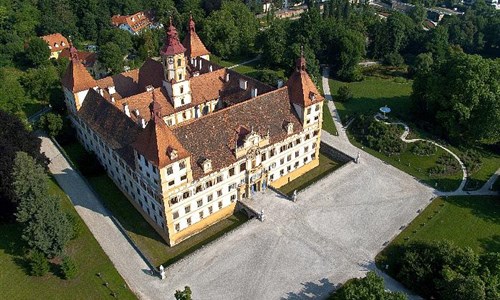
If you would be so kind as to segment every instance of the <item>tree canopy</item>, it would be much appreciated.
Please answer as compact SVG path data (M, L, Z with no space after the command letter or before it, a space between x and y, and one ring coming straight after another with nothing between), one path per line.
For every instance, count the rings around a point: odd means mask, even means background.
M404 300L408 298L401 292L391 292L385 290L384 282L381 277L377 276L375 272L371 271L363 278L356 278L350 280L345 284L328 299L333 300L362 300L366 299L377 300Z
M433 63L430 68L426 66L418 70L413 86L412 99L419 117L429 121L436 125L445 136L457 141L464 140L470 142L477 141L492 144L500 142L500 83L498 79L500 75L500 59L493 60L483 58L478 55L470 55L458 50L450 50L448 58L440 63ZM430 64L430 60L426 58L426 64Z

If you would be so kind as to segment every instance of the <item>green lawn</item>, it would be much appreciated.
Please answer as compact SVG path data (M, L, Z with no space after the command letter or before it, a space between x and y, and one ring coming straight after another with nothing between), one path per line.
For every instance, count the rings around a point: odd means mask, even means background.
M151 227L106 174L100 176L87 178L91 186L99 195L106 206L120 222L127 232L130 237L138 246L153 264L157 266L161 264L165 266L174 262L191 253L206 244L214 240L249 220L244 213L237 213L226 219L222 220L200 233L173 247L169 247L156 231ZM78 162L77 158L84 150L82 146L75 142L75 143L64 146L65 152L71 157L73 162Z
M387 105L392 109L391 116L406 119L410 113L410 101L409 97L412 90L412 82L402 83L398 83L392 78L386 79L375 77L366 77L366 79L360 82L346 83L331 79L329 81L330 88L334 101L340 86L345 85L349 85L353 94L352 99L345 103L336 101L335 104L339 112L341 118L344 122L351 116L355 114L368 114L373 115L378 112L380 107Z
M327 102L328 100L324 99L323 110L323 119L322 128L326 131L333 135L337 136L338 134L337 130L333 121L333 119L330 111L328 107Z
M379 266L388 263L391 265L391 259L397 255L397 246L412 241L433 241L448 240L461 247L470 247L478 253L496 252L500 252L500 202L498 197L464 196L459 197L437 198L422 212L378 255L376 259Z
M481 160L482 162L481 166L479 170L470 174L468 180L467 185L467 189L474 190L481 188L496 171L500 166L500 155L485 151L480 151L482 156Z
M439 176L429 175L426 170L430 167L436 165L436 161L441 154L446 152L440 148L437 148L436 154L429 156L418 156L412 153L411 150L412 145L408 143L406 150L399 155L389 156L377 151L362 145L361 143L356 140L349 134L350 141L357 147L360 148L378 158L409 174L415 177L425 183L441 191L453 191L458 188L462 179L462 174L461 170L449 175Z
M319 159L320 162L318 166L303 175L281 187L279 189L281 192L290 196L293 192L295 190L299 191L311 185L332 172L342 166L343 164L339 162L333 160L327 156L320 152Z
M67 254L73 258L78 268L78 276L71 280L65 280L51 273L41 277L28 276L26 272L27 266L23 256L23 250L24 245L20 238L21 232L21 226L17 224L8 224L0 226L0 290L2 299L99 299L112 298L111 295L114 291L119 299L136 299L135 295L127 288L124 281L118 273L87 227L83 225L83 229L79 237L69 243L66 250ZM61 189L51 180L50 187L51 193L60 195L63 200L63 209L73 215L78 215L69 200ZM51 268L58 275L58 267L53 264ZM102 279L97 276L98 271L102 274ZM104 286L104 282L108 282L109 287Z

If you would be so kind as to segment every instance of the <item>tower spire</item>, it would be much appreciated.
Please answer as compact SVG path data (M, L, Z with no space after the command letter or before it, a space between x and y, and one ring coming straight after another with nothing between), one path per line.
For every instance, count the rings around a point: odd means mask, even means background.
M299 72L306 71L306 60L304 56L304 48L302 44L301 46L301 52L300 57L297 61L296 66L297 71Z

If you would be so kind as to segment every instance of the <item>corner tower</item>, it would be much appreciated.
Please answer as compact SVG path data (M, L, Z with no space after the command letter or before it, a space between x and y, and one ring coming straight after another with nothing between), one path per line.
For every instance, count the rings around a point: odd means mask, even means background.
M185 54L186 49L180 42L176 28L172 25L172 19L170 19L170 24L167 30L167 34L165 44L160 52L164 69L164 76L163 85L166 89L174 108L177 108L190 103L192 99L190 85L188 78L186 59Z

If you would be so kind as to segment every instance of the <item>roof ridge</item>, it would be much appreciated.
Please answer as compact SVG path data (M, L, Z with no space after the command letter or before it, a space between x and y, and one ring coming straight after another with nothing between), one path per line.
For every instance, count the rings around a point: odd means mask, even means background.
M253 101L259 100L262 98L260 97L268 96L275 93L283 91L288 90L288 87L286 85L282 87L259 95L242 102L234 104L223 109L210 113L206 115L202 115L201 117L188 120L171 126L172 130L175 129L185 126L204 118L213 117L213 116L223 112L227 112L228 111L247 104ZM287 92L287 96L288 98L288 94Z

